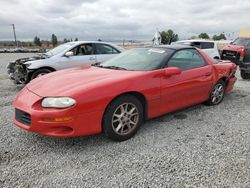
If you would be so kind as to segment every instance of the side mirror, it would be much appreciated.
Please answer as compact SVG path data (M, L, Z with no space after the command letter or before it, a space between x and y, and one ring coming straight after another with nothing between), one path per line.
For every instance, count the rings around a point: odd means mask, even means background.
M166 75L164 76L170 77L174 75L178 75L182 73L180 72L182 72L180 68L176 67L168 67L170 68L166 68L164 74Z
M69 57L74 55L72 51L69 51L64 54L65 57Z

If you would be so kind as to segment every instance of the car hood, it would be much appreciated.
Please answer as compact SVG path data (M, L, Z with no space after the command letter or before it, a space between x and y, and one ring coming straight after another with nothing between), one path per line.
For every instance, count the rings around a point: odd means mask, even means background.
M19 63L22 64L28 62L35 61L43 59L46 59L47 57L43 55L38 55L36 56L30 57L17 59L15 62L15 63Z
M236 45L227 45L226 48L225 46L223 50L236 51L238 52L242 50L243 48L244 50L244 46Z
M63 70L48 74L33 80L26 86L28 90L42 97L49 96L68 96L72 94L76 90L86 90L97 87L101 84L107 83L107 82L111 84L124 78L127 78L132 76L139 75L143 73L142 71L136 71L116 70L101 68L90 66L86 67L82 67Z

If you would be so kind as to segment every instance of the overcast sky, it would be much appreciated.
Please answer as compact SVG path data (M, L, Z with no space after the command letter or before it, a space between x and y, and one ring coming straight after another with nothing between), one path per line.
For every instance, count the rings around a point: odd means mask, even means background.
M113 39L117 40L128 39L151 40L156 30L163 31L161 30L173 29L182 40L205 31L211 35L223 32L228 33L234 32L238 33L240 28L250 28L250 0L159 0L68 0L0 0L0 40L13 39L12 29L10 24L14 23L16 27L17 37L20 40L24 40L33 39L36 35L42 39L50 39L52 33L55 33L60 39L77 37L81 40L92 40L101 39L108 40Z

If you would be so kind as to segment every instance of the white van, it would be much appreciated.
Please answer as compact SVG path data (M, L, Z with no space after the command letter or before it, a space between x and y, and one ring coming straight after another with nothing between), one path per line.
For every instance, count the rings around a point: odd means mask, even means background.
M184 40L170 43L172 44L171 45L175 44L174 45L178 44L192 46L202 49L207 55L214 59L220 59L220 55L219 53L217 43L218 45L218 41L214 41L202 39L194 39L192 40Z

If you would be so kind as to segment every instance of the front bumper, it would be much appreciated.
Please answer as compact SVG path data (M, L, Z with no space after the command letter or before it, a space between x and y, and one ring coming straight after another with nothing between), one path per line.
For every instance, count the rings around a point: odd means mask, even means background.
M6 69L7 67L7 73L10 79L15 81L16 84L25 84L29 82L32 74L35 70L31 70L26 68L25 65L17 65L16 62L11 62L7 65Z
M73 108L78 108L75 106L70 108L64 109L46 109L41 107L40 104L42 99L43 98L35 94L30 91L25 87L21 91L14 100L13 105L16 110L20 115L20 111L27 116L28 114L30 118L28 122L20 120L20 118L15 112L15 117L13 118L14 124L21 128L38 134L51 136L62 137L72 137L76 136L96 134L101 132L101 126L103 111L98 111L90 112L82 114L79 110ZM56 122L51 122L46 120L57 118L62 118L64 117L72 117L72 119L68 119L64 121Z
M226 93L228 93L232 91L235 83L236 83L237 79L234 75L232 78L231 76L228 80L226 89Z
M8 74L10 79L14 80L14 78L13 74L15 71L14 70L14 66L15 62L12 62L8 63L8 64L6 68L7 68L7 74Z

